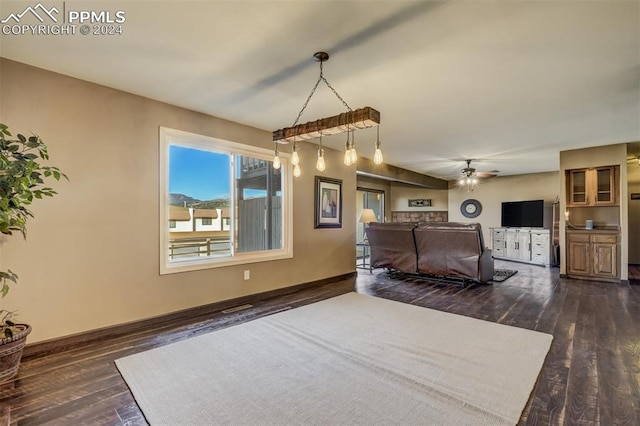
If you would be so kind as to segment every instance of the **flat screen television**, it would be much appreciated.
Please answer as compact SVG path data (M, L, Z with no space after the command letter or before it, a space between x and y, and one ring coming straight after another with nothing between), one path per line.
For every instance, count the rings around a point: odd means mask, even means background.
M531 200L529 201L502 202L502 206L501 227L544 227L544 200Z

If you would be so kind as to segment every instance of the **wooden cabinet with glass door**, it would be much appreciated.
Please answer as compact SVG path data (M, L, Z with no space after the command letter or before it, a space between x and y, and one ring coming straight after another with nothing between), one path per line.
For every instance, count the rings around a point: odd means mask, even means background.
M617 177L619 166L606 166L601 167L567 170L567 207L592 206L616 206L619 202L618 197Z

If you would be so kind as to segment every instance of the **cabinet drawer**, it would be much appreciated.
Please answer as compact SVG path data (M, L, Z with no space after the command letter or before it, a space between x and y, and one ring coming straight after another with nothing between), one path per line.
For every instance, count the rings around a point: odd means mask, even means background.
M549 234L545 233L544 234L540 233L531 233L531 239L532 243L548 243L549 239Z
M544 253L548 252L549 248L547 243L532 243L531 248L532 253Z
M590 235L586 233L572 233L568 234L568 241L570 242L585 243L589 243Z
M492 235L494 239L499 238L501 239L504 238L504 231L500 230L494 230L492 234Z
M548 258L548 254L544 253L538 253L532 252L531 259L533 261L540 263L547 264L549 263Z
M616 244L617 242L617 235L613 234L594 234L593 237L593 241L596 243L605 243Z
M503 239L494 239L493 242L493 247L496 248L498 247L503 248L505 247L505 243Z
M501 257L505 256L505 250L502 245L499 247L494 247L492 250L493 255L496 256L501 256Z

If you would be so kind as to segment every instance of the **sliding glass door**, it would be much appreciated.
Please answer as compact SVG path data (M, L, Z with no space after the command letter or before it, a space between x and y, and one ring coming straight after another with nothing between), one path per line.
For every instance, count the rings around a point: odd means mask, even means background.
M356 218L357 222L356 227L356 241L361 243L364 239L364 235L365 223L360 222L360 219L363 209L369 209L373 210L377 222L384 222L384 191L359 188L357 189ZM357 257L362 257L362 248L358 246Z

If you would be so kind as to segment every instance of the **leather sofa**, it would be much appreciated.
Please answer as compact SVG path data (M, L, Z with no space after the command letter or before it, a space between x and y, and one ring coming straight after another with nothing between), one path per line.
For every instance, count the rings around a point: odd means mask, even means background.
M415 242L413 231L416 225L415 223L381 223L373 222L365 229L370 248L370 264L372 268L383 267L399 271L406 272L412 271L414 274L417 270L417 260Z
M366 230L371 256L371 267L376 268L381 267L406 273L453 277L485 283L493 278L494 267L491 250L485 247L481 226L477 223L433 222L421 222L419 223L371 223Z

